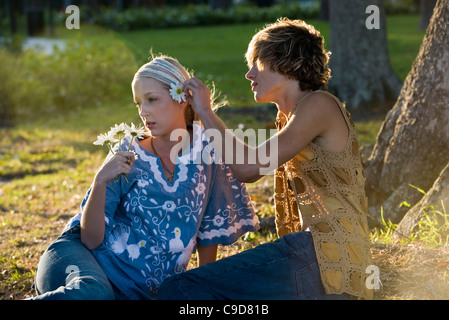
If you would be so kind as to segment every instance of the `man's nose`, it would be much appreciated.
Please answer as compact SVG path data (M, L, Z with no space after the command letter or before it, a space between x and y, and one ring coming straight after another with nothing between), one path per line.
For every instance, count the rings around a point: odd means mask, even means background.
M253 80L255 76L256 72L255 71L255 67L253 67L255 66L251 67L247 73L246 72L245 78L249 80Z

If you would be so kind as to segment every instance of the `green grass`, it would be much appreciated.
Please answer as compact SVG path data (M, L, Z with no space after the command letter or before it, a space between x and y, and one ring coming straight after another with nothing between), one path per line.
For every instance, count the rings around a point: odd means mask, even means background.
M356 130L359 143L360 146L372 144L374 143L381 126L383 122L383 118L376 118L372 119L366 120L355 122Z
M418 28L420 17L416 15L406 15L404 16L400 15L398 16L393 16L387 17L387 38L389 51L390 61L393 69L400 79L404 81L411 68L411 66L417 55L422 41L426 31L418 30Z

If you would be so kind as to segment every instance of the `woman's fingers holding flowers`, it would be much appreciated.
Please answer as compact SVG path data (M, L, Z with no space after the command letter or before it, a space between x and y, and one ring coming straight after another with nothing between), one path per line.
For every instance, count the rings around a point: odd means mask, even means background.
M121 160L124 165L125 165L124 168L128 170L127 174L134 164L135 160L135 154L132 152L118 152L117 151L116 156L120 157Z
M97 174L97 178L100 182L107 183L111 181L115 178L120 175L124 175L128 174L134 164L135 160L135 156L133 152L117 152L99 171Z

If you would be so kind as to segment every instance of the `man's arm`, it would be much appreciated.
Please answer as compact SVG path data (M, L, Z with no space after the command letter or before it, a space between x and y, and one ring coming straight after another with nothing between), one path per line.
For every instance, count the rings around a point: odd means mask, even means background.
M224 161L231 169L238 180L242 182L255 182L263 176L262 172L270 167L270 163L261 163L261 155L272 155L269 160L276 164L274 169L291 159L307 146L310 142L319 137L326 139L332 137L336 125L347 128L339 108L330 96L322 94L314 94L310 96L299 105L286 126L279 132L255 148L247 145L236 137L226 126L220 118L211 110L209 92L208 88L199 80L194 77L185 82L184 91L188 100L201 120L206 129L213 129L221 135L221 139L213 140L212 142ZM236 163L236 150L244 150L244 163ZM256 159L248 159L248 154L256 154ZM231 152L226 152L227 148L232 148Z

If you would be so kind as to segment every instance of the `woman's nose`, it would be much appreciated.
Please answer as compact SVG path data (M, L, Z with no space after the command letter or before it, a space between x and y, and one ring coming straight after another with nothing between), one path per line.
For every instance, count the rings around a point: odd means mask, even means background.
M148 105L147 107L145 103L142 103L140 106L139 111L139 115L142 117L144 117L148 115L149 111Z

